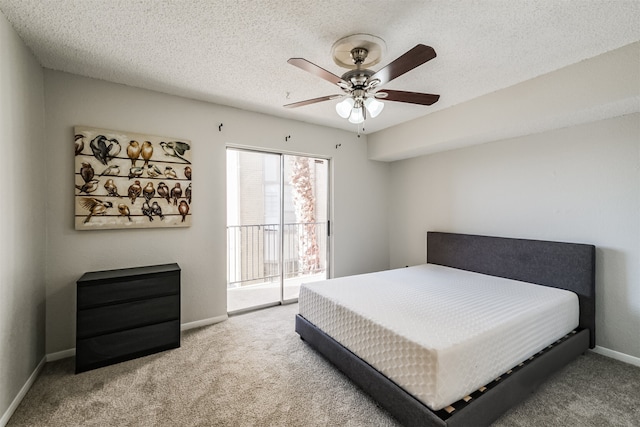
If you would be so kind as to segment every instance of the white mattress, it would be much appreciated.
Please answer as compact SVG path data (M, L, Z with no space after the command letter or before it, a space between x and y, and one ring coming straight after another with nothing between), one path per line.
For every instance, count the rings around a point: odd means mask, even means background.
M579 316L578 297L572 292L430 264L425 265L334 279L301 285L299 299L299 313L305 318L432 409L439 410L466 396L578 327Z

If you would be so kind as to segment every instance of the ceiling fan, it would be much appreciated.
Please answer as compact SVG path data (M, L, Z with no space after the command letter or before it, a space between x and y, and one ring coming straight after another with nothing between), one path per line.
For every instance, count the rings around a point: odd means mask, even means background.
M366 35L354 35L338 40L332 49L334 60L338 65L351 69L340 77L302 58L291 58L286 62L338 86L342 93L297 102L283 105L287 108L294 108L334 99L345 98L336 105L336 111L341 117L346 118L352 123L358 124L364 122L368 113L371 117L375 117L382 111L384 104L377 99L423 105L431 105L438 101L439 95L405 91L380 89L381 86L436 57L436 53L432 47L421 44L417 45L386 66L376 72L364 67L379 63L381 53L384 48L384 41L374 36ZM344 49L346 45L348 54L353 64L348 64L344 59Z

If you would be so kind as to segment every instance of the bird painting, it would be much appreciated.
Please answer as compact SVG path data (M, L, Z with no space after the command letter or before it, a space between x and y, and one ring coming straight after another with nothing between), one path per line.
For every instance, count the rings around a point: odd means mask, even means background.
M170 166L166 166L165 168L164 175L166 178L171 179L177 179L177 175L174 169Z
M192 195L192 143L188 140L82 126L77 126L73 129L75 150L74 173L75 227L79 230L148 228L153 227L186 227L191 225Z
M75 156L80 155L84 148L84 135L82 134L76 134L75 137Z
M94 192L97 190L99 181L94 179L87 182L82 185L75 185L75 186L80 192L81 195L83 193L88 194Z
M88 215L82 223L88 223L93 216L101 215L105 215L107 213L107 209L111 208L113 206L111 202L102 200L95 198L82 198L80 201L80 205L85 209L89 211Z
M176 183L174 187L175 188L171 188L170 195L173 200L174 207L178 205L178 200L182 195L182 190L180 184L181 183Z
M190 164L191 162L183 157L186 152L191 148L189 144L184 142L177 141L165 142L163 141L159 143L161 147L165 153L166 156L174 157L183 161Z
M80 174L85 183L87 183L92 180L95 174L95 172L92 166L87 162L81 162Z
M148 164L146 169L147 175L148 177L153 178L157 177L163 174L162 173L162 172L158 166L154 164Z
M143 189L143 196L147 202L150 202L151 200L155 195L156 191L153 186L153 182L148 182L144 188Z
M153 211L151 207L149 206L148 202L145 201L142 206L142 214L148 217L150 222L154 221L153 220L153 216L152 218L153 212Z
M164 220L164 215L162 214L162 210L157 201L154 201L151 206L152 213L157 216L159 216L161 220Z
M189 212L189 206L185 200L181 200L179 205L178 210L181 216L182 216L182 221L180 222L185 222L186 217Z
M170 192L167 185L163 182L160 182L158 185L157 192L158 196L165 199L170 205Z
M142 166L148 166L150 160L153 154L153 147L150 141L144 141L141 148L141 153L140 151L141 156L144 161L144 165Z
M122 204L118 204L118 210L120 214L121 215L127 217L130 222L132 221L130 214L130 210L128 206L124 204L120 203Z
M141 196L142 188L139 180L136 180L128 189L128 197L130 198L132 205L136 203L135 202L136 198Z
M128 176L129 179L136 178L142 176L144 169L141 167L135 167L135 166L130 168Z
M104 186L109 196L116 197L122 197L122 196L118 194L118 190L116 184L115 184L113 179L109 178L105 183Z
M132 164L132 168L136 166L136 162L138 158L140 155L142 147L140 145L138 141L132 140L131 140L128 147L127 148L126 153L127 151L127 155L131 160Z
M120 173L120 169L118 165L110 165L98 176L105 176L103 175L112 176L118 176Z
M188 186L185 190L185 197L187 200L190 205L192 201L192 187L190 182Z

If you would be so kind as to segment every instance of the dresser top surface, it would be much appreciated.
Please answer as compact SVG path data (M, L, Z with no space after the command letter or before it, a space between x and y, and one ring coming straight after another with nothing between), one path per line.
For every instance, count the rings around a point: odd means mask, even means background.
M182 271L177 263L172 263L170 264L166 264L150 266L139 267L120 269L89 272L85 273L79 278L77 283L104 280L115 279L125 277L138 276L142 276L150 274L177 272Z

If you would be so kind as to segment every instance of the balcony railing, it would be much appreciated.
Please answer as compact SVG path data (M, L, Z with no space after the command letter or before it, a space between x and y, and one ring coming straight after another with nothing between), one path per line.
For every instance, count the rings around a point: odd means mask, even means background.
M285 279L324 272L326 268L326 249L327 222L316 222L314 223L294 223L284 224L281 242L280 224L267 224L232 226L227 227L228 250L227 259L227 279L228 287L236 287L280 280L280 259L282 258L283 273Z

